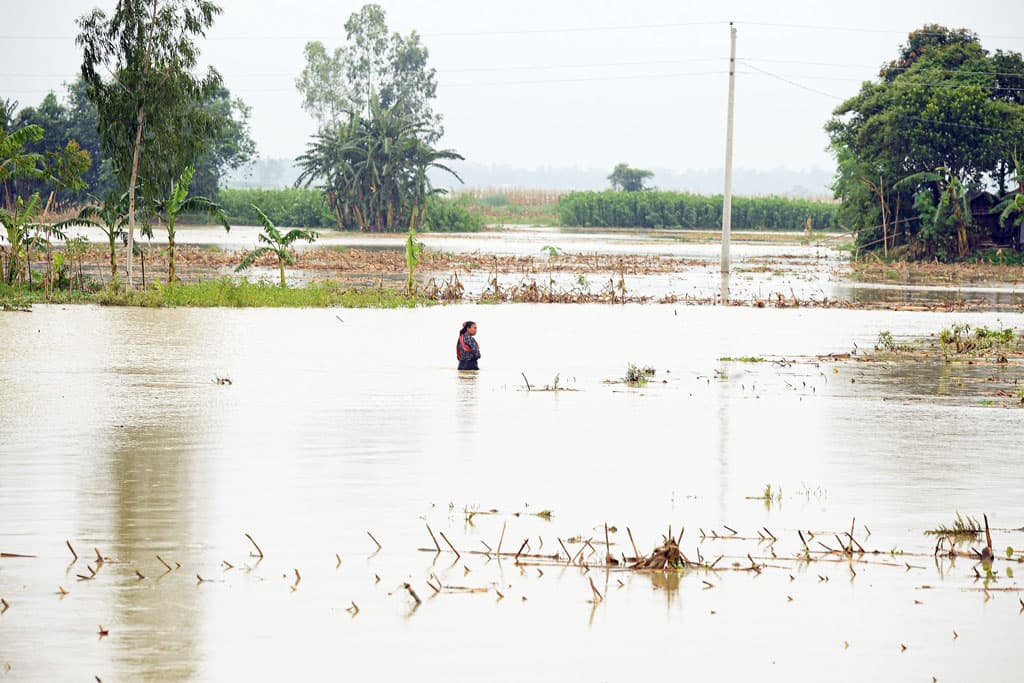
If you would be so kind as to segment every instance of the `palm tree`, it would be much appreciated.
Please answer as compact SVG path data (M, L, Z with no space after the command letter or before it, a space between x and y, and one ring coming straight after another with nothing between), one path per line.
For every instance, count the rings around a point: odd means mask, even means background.
M266 245L257 248L247 253L235 271L240 272L247 270L254 264L256 260L266 255L272 254L277 257L280 274L280 282L281 288L286 288L285 265L294 265L295 260L290 246L299 239L312 243L318 238L318 233L307 229L293 229L282 235L280 231L258 206L252 206L264 228L257 239Z
M186 213L203 213L212 217L229 232L230 228L226 214L220 205L203 196L188 196L189 188L195 172L194 167L189 166L182 173L178 180L172 183L169 197L155 202L154 206L157 216L164 222L168 237L168 283L176 282L175 267L175 226L179 217Z

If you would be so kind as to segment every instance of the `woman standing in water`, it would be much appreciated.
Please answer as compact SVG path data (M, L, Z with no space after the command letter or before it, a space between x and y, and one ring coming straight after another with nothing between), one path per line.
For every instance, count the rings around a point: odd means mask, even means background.
M481 356L479 345L475 339L475 335L477 331L477 326L475 322L471 321L466 321L463 325L460 331L456 349L457 350L458 370L479 370L477 361Z

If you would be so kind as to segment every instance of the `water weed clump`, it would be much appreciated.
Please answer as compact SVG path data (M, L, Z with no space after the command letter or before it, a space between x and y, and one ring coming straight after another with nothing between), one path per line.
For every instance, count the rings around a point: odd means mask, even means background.
M1005 328L993 329L986 326L974 327L972 335L972 325L959 323L944 329L939 333L938 339L944 353L947 357L952 354L960 355L977 354L983 354L989 351L1013 350L1024 342L1016 333L1013 328Z
M934 528L925 531L925 535L933 535L950 537L973 538L981 534L984 528L980 521L968 515L961 515L958 511L952 525L941 524Z
M646 384L650 378L656 374L655 368L647 366L640 366L630 363L627 367L626 373L623 379L623 383L634 385L641 386Z

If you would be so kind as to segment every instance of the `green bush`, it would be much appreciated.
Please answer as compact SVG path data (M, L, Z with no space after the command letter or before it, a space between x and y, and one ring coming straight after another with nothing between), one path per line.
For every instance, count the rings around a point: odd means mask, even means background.
M421 228L421 232L474 232L482 230L484 226L484 219L479 215L471 212L468 207L468 201L461 199L435 197L428 198L426 215Z
M338 228L337 217L331 212L319 190L299 188L265 190L257 189L222 189L218 194L218 201L224 209L232 224L247 225L259 225L259 220L251 205L255 204L260 207L271 221L281 227ZM483 228L483 219L469 212L466 200L437 197L429 197L427 205L427 211L422 230L433 232L467 232L478 231Z
M558 206L560 223L564 226L601 227L673 228L719 229L721 225L723 199L721 195L708 196L663 191L631 192L604 191L600 192L574 192L561 196ZM826 202L772 196L768 197L733 197L732 228L739 230L804 230L808 217L814 230L838 229L837 218L838 204Z
M221 189L218 194L218 201L224 209L232 224L259 225L259 220L251 205L255 204L260 207L273 222L279 226L324 228L337 227L337 219L323 201L322 195L318 190L289 188L287 189Z

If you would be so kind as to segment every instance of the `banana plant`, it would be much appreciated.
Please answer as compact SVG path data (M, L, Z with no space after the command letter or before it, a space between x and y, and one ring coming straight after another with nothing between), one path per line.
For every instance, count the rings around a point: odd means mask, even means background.
M0 127L0 185L3 189L7 208L12 209L16 202L11 191L11 183L21 178L36 178L41 176L42 172L43 155L25 151L25 145L40 141L44 133L42 128L36 125L27 125L9 132Z
M1016 191L1006 194L996 208L1000 213L999 221L1001 226L1005 227L1009 226L1018 229L1017 243L1019 248L1021 242L1024 242L1024 167L1019 156L1015 153L1013 154L1016 170L1015 174L1018 186Z
M229 232L231 227L222 206L203 196L189 196L189 188L195 172L194 167L189 166L182 173L176 182L172 182L169 197L154 202L154 210L159 220L163 223L168 235L168 283L176 282L175 265L176 244L175 239L175 225L180 216L187 213L201 213L211 216Z
M128 224L128 215L129 205L127 193L111 193L101 200L93 198L94 202L84 207L79 211L78 216L58 223L55 227L64 228L73 226L82 227L86 226L98 228L106 237L109 249L110 274L112 278L117 275L116 244L118 238L125 238L127 234L125 229ZM136 220L141 220L137 215Z
M338 218L339 228L351 226L363 231L396 231L413 220L422 226L423 212L414 210L425 205L427 196L434 193L427 179L427 170L442 169L462 181L444 162L463 158L452 150L438 150L425 141L430 135L430 127L406 114L397 106L385 107L373 96L367 114L352 113L348 121L320 130L297 161L301 172L296 184L307 187L317 184Z
M955 232L957 251L960 258L966 257L970 249L968 231L972 223L972 216L969 204L967 187L947 167L941 166L930 172L916 173L903 178L895 184L894 188L918 185L922 183L934 183L939 195L939 204L933 208L931 231L940 238L947 232L947 227L951 226Z
M8 285L13 285L22 273L22 264L21 257L26 254L33 245L35 238L31 235L31 230L39 225L39 217L41 210L41 202L39 194L35 192L27 201L20 197L13 201L13 208L0 208L0 222L5 230L9 253L3 274L4 280Z
M263 229L258 237L258 241L266 245L258 247L246 253L241 262L236 268L236 272L242 272L250 268L261 257L272 254L277 258L280 275L280 285L282 289L286 288L285 265L294 265L295 260L290 246L297 240L302 240L312 243L318 238L318 233L312 230L296 228L283 234L264 213L258 206L252 205L262 225Z
M423 251L423 245L417 238L417 232L415 226L417 210L415 207L412 212L409 229L405 245L405 253L407 268L407 287L409 295L412 296L415 292L415 272L420 262Z

